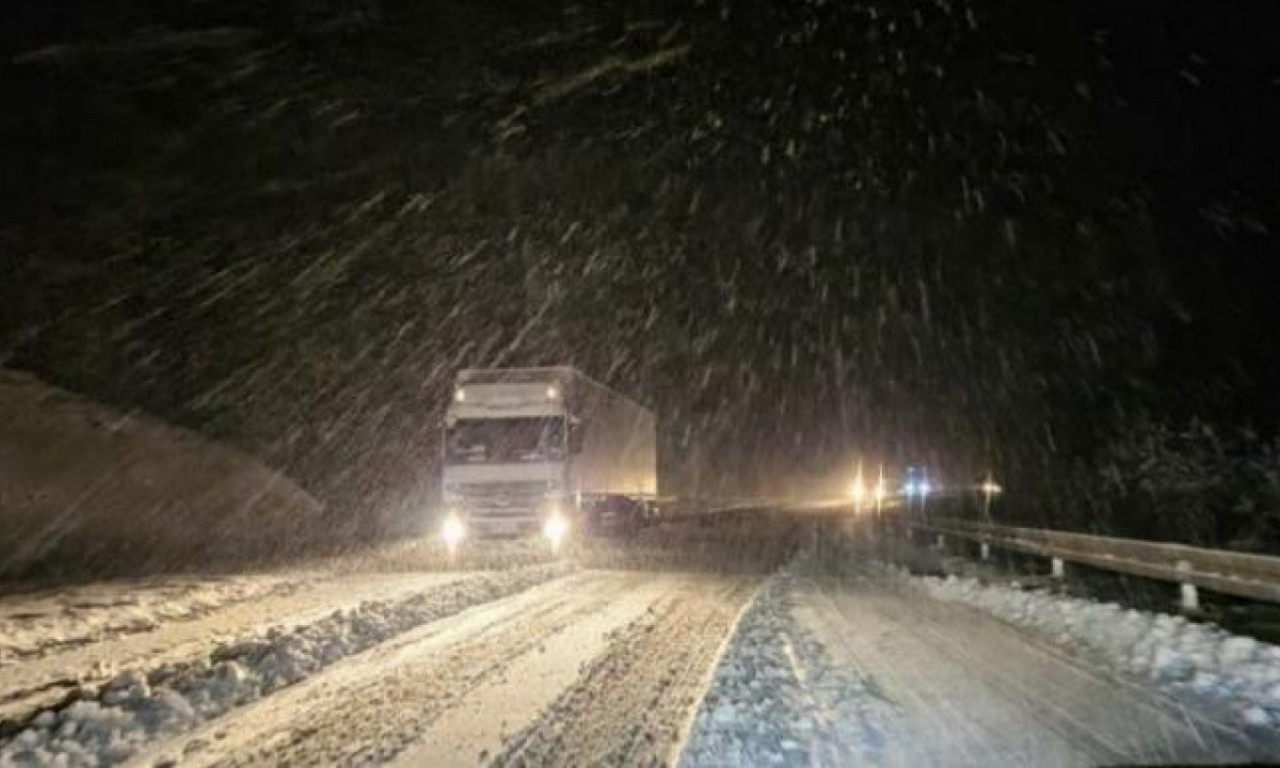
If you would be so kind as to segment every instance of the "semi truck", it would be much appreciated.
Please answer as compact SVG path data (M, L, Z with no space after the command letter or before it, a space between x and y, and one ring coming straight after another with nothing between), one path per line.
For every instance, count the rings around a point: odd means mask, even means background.
M489 537L542 536L556 546L574 533L631 532L655 516L657 484L656 421L652 412L571 367L466 369L458 371L445 417L443 441L442 499L445 511L440 533L452 547L468 536Z

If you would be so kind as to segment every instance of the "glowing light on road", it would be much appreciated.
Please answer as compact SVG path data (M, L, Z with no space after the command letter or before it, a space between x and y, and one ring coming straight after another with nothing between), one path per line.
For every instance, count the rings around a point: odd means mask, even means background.
M544 523L543 528L543 534L545 538L549 540L553 547L558 547L568 535L569 531L569 521L561 514L557 512L549 516Z
M465 402L466 398L466 394L465 389L460 387L455 390L454 397L455 402Z
M982 507L983 515L988 523L992 522L991 517L991 508L993 497L1001 493L1003 489L993 478L989 473L984 481L978 486L978 490L982 493L982 498L983 502Z
M547 399L551 400L555 400L559 399L560 395L559 389L555 386L549 386L546 391L546 395Z
M863 480L859 475L855 480L851 488L851 495L853 500L856 504L860 505L868 493Z
M851 496L854 503L855 510L860 512L868 495L868 489L864 480L862 463L859 459L857 466L855 478L852 484L850 491Z
M446 517L441 528L441 536L444 541L450 550L454 550L461 542L465 538L466 530L465 525L461 519L456 513L450 512Z

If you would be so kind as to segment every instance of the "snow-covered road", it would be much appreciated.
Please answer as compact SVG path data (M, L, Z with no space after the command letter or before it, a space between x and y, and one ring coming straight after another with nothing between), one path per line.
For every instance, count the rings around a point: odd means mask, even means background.
M1020 631L966 606L938 602L897 586L866 578L852 583L815 578L804 582L797 593L796 617L834 657L831 663L867 680L885 704L883 765L901 766L1073 766L1243 759L1245 755L1227 731Z
M368 760L406 765L520 765L667 762L675 753L725 641L760 576L648 571L577 571L555 564L490 573L422 574L348 574L289 589L264 591L261 601L239 600L142 631L114 632L0 670L3 698L21 708L23 728L0 739L0 765L224 765L329 764ZM82 685L81 701L40 709L31 702L49 702L34 681L65 679Z
M837 577L809 572L802 567L770 579L747 612L701 708L682 763L687 768L739 765L1008 766L1076 766L1245 762L1277 756L1230 721L1172 699L1153 686L1064 648L1052 638L1018 628L970 605L933 599L917 578L883 567Z
M701 575L585 572L535 587L520 594L472 608L450 620L420 627L193 732L154 745L131 763L143 766L181 757L183 765L314 765L366 760L433 766L486 764L505 748L503 763L540 765L553 761L598 765L617 755L621 763L632 764L638 731L644 731L643 748L661 757L674 746L680 727L688 720L719 645L751 590L753 579Z
M61 700L73 688L105 683L124 669L190 662L207 656L220 643L250 634L303 626L337 610L353 608L370 601L396 601L467 577L460 573L390 574L374 573L337 576L317 574L245 577L202 581L160 580L124 588L119 584L72 589L57 598L40 595L13 601L0 612L0 626L6 627L12 648L23 640L26 653L0 667L4 696L0 700L0 719L18 719Z
M412 766L682 765L686 768L745 765L1079 766L1273 758L1230 717L1248 708L1199 706L1075 639L1006 617L973 596L1009 588L921 579L841 550L838 567L803 552L774 575L662 569L584 569L569 562L460 572L279 574L255 585L238 576L227 588L145 584L116 588L115 600L54 600L43 594L0 599L0 632L22 655L0 669L0 701L10 714L0 728L0 768L53 765L214 766L373 764ZM1038 615L1057 615L1057 596L1045 595ZM40 642L40 625L74 641ZM1269 658L1270 646L1253 643L1253 660ZM1242 695L1263 696L1271 689L1236 686Z

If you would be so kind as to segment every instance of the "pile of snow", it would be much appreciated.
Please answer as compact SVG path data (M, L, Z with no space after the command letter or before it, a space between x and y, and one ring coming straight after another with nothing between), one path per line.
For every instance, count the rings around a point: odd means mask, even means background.
M229 605L292 591L299 586L301 576L263 575L210 578L170 577L124 582L73 586L0 598L0 669L52 649L88 644L124 634L148 631L166 623L197 618Z
M91 768L121 762L155 739L179 734L237 707L301 680L335 662L423 624L455 614L471 606L510 595L567 573L569 565L556 564L479 574L400 601L370 601L352 609L337 611L314 623L287 630L276 628L265 634L222 645L201 663L162 667L146 672L127 670L99 689L82 690L79 700L59 710L42 712L24 729L0 744L0 768L53 765Z
M1247 727L1280 728L1280 647L1250 638L1232 635L1216 626L1189 621L1184 617L1125 608L1120 605L983 583L971 578L943 578L926 577L917 580L933 598L971 605L1016 625L1037 631L1060 643L1079 646L1115 668L1154 681L1166 692L1208 702L1232 712Z
M793 576L786 571L768 579L743 617L717 669L708 692L699 709L679 764L687 768L733 765L852 765L876 761L884 750L883 724L889 718L888 704L876 696L866 681L846 669L832 666L823 648L792 615Z

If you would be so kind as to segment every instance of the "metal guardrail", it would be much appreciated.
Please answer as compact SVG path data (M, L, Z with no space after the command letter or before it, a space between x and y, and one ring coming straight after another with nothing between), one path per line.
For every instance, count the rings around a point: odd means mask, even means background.
M1054 561L1054 575L1062 575L1062 563L1069 562L1109 571L1181 584L1183 588L1183 606L1189 608L1199 607L1196 588L1267 602L1280 603L1280 557L1207 549L1185 545L953 520L931 520L900 516L895 521L912 528L976 541L982 544L1047 557Z

